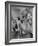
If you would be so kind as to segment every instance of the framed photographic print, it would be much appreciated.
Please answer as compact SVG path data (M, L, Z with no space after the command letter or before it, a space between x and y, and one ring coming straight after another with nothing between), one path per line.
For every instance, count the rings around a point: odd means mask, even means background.
M5 43L6 45L10 44L14 44L25 43L32 43L37 42L37 4L36 3L32 3L20 2L16 2L9 1L5 2Z

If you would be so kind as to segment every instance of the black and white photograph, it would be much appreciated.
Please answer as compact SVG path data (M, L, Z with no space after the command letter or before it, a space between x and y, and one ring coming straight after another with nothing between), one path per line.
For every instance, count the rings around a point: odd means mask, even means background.
M16 2L5 2L5 44L14 44L23 43L27 43L36 42L37 40L37 35L36 37L37 31L36 27L37 28L36 26L37 20L36 21L37 13L37 4L35 3L30 3Z

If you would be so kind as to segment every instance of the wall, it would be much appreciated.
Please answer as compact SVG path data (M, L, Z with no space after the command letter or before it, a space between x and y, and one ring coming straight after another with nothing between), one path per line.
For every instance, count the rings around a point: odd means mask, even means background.
M0 0L0 46L5 46L5 2L6 0ZM8 46L38 46L38 39L37 39L37 43L28 43L28 44L17 44L17 45L8 45ZM24 1L24 2L33 2L33 3L37 3L38 4L38 0L11 0L11 1L22 1L23 2ZM38 29L37 29L37 36L38 36ZM38 6L37 6L37 11L38 11ZM37 16L37 19L38 19L38 16ZM37 23L38 23L38 20ZM38 27L38 25L37 26ZM37 14L38 14L38 13ZM38 37L37 38L38 38Z

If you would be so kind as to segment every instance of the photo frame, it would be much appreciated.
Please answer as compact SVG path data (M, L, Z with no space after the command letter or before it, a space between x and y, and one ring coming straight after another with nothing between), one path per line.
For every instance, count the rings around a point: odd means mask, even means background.
M32 3L22 2L18 2L6 1L5 4L5 43L6 45L11 44L15 44L28 43L33 43L37 42L37 3ZM15 26L16 24L16 28ZM18 20L17 21L17 19L18 19Z

